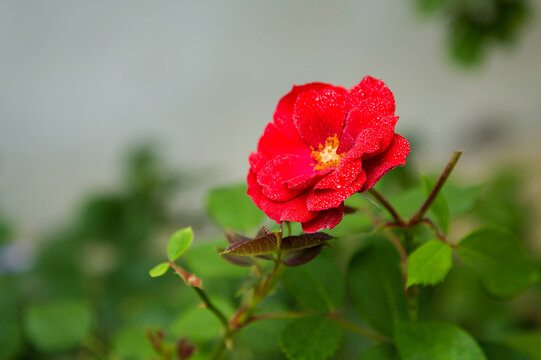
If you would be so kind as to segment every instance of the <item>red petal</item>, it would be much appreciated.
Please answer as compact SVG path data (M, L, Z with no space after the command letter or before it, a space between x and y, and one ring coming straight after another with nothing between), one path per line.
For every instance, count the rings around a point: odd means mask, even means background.
M367 159L384 151L389 145L394 135L394 128L387 126L386 127L376 128L369 128L362 130L355 140L354 144L347 152L341 160L341 162L350 162L360 158Z
M306 222L317 216L317 212L308 211L306 204L307 194L303 194L288 201L283 202L270 200L262 192L262 188L257 181L256 174L251 170L250 170L247 178L248 186L247 192L257 206L270 218L277 222L284 221Z
M310 83L303 85L295 85L290 92L280 99L274 114L274 120L276 125L280 127L289 125L294 127L293 118L294 106L298 96L300 93L311 90L320 91L329 88L334 89L337 91L346 91L344 88L335 86L329 84L314 82L316 83Z
M262 191L265 196L272 200L279 201L288 201L299 194L301 190L295 190L289 189L286 185L287 181L300 176L313 175L313 167L310 165L313 160L309 157L303 157L295 155L280 155L273 158L261 167L257 175L257 181L262 187Z
M340 145L337 151L339 154L350 150L355 144L359 142L359 137L363 136L365 138L370 137L373 139L367 139L370 143L377 144L377 149L381 150L381 151L387 148L394 134L394 130L398 117L393 115L380 118L377 121L377 125L373 126L375 123L362 122L361 115L358 109L352 109L348 115L344 132L340 141ZM367 133L368 128L371 132Z
M333 89L327 89L320 91L312 90L299 94L294 109L293 117L295 125L301 137L307 144L316 148L321 144L325 144L325 140L329 137L336 135L341 136L345 119L345 96L344 91L337 91Z
M345 188L357 179L362 170L362 159L360 159L350 162L341 162L335 171L326 176L317 183L314 187L316 189L332 189L337 190Z
M269 160L268 156L262 153L258 152L254 152L250 154L249 159L250 168L255 172L258 172L261 167Z
M304 142L299 135L296 129L293 125L289 127L285 126L278 127L273 123L269 123L265 129L264 133L258 143L258 151L266 154L270 157L282 154L301 154L310 156L311 150Z
M310 211L318 211L325 210L339 206L343 201L353 194L361 189L366 179L365 171L361 171L356 180L349 186L339 190L328 189L320 190L316 189L309 193L307 200L307 206Z
M360 83L349 90L347 97L347 104L349 109L359 107L365 115L365 119L376 119L382 116L393 115L395 111L395 102L393 94L383 81L374 78L369 76L367 76L362 79Z
M323 177L334 171L334 168L326 168L315 172L311 175L306 174L293 178L286 183L287 187L291 189L303 190L308 188L312 188L318 180L319 180Z
M288 201L282 202L270 200L264 196L261 197L260 206L263 212L272 219L278 222L282 221L305 222L310 220L317 216L318 212L309 211L306 204L307 194L303 194Z
M410 148L408 141L396 133L391 143L385 152L369 159L364 162L364 170L367 175L366 181L362 187L361 191L365 191L369 189L386 173L396 166L400 166L405 164L406 158L409 152Z
M313 233L321 230L327 228L331 229L337 225L342 220L344 213L344 206L342 202L338 207L329 209L324 211L320 211L317 216L313 219L307 222L302 223L302 227L304 232L309 233Z
M261 188L257 181L257 176L254 171L250 168L247 178L247 193L258 207L261 208L260 203L262 195Z

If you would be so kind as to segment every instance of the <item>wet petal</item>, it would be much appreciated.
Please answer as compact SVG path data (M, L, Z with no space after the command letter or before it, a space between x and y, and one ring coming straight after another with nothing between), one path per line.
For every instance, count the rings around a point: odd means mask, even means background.
M385 152L369 159L364 162L364 170L367 175L366 181L362 187L361 191L365 191L369 189L386 173L396 166L400 166L405 164L406 158L409 153L410 147L408 141L400 135L395 134L391 143Z
M307 233L311 233L319 231L326 228L331 229L337 225L342 220L344 213L344 206L342 202L338 207L329 209L324 211L320 211L317 216L313 219L307 222L302 223L303 231Z

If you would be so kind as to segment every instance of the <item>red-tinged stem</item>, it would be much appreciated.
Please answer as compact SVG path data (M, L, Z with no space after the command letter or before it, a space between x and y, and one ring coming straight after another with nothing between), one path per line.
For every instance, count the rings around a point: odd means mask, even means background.
M384 206L393 218L397 224L405 224L405 222L394 208L387 200L385 197L376 190L372 188L372 189L368 190L379 202L382 206Z
M458 162L463 152L462 150L457 150L453 154L446 167L440 176L431 192L423 204L415 214L411 218L408 222L410 226L413 226L419 222L435 200L438 194Z
M368 329L362 327L348 320L338 317L334 314L328 314L324 315L318 314L314 314L303 312L284 312L280 313L273 313L263 314L251 317L247 323L251 323L256 321L272 319L292 319L299 318L312 317L316 316L328 318L344 328L352 331L367 337L375 341L380 343L385 342L389 342L390 340L383 336Z
M388 230L387 235L388 238L395 247L399 255L400 259L403 281L404 289L407 295L407 286L406 288L407 280L407 268L408 254L401 241L392 231Z
M383 336L368 329L362 327L357 324L350 321L346 319L335 317L330 315L326 316L344 328L369 338L373 340L378 343L383 343L390 342L391 340Z
M193 289L203 302L206 308L214 314L219 320L226 331L229 332L230 328L228 320L225 316L211 301L201 286L191 285L190 287ZM172 261L170 261L169 264L183 279L189 278L194 275L189 273L179 267ZM190 284L187 282L188 286Z

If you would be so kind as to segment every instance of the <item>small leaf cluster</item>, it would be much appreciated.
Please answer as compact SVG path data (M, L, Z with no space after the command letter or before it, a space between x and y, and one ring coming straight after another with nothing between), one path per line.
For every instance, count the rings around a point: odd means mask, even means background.
M512 301L539 281L539 271L514 231L488 220L483 207L483 197L490 193L488 187L445 184L454 165L448 167L436 181L424 175L417 184L414 176L401 170L395 171L391 178L381 182L370 195L353 197L346 201L347 215L337 227L324 233L303 234L298 224L283 223L278 227L262 223L262 218L240 186L214 190L208 195L207 207L212 220L226 229L223 240L194 246L183 255L183 262L194 275L219 279L230 276L239 280L235 298L223 304L225 291L201 289L207 298L201 298L210 320L214 319L213 330L200 338L197 331L186 326L183 335L198 346L193 358L230 359L279 359L278 349L290 360L364 359L500 359L503 353L509 358L534 359L530 354L541 350L541 343L533 346L526 336L515 341L514 323L506 323L497 336L490 332L489 318L511 312L505 301ZM466 235L457 235L452 227L463 219L469 219ZM233 198L235 202L233 214L258 213L239 220L227 213ZM456 297L468 295L468 306L456 307ZM215 272L207 268L212 255L214 265L221 258L220 270ZM208 258L196 255L199 247L207 249ZM484 309L472 315L469 309L480 306ZM384 191L391 194L390 201L383 198ZM190 312L185 312L185 323L189 322Z

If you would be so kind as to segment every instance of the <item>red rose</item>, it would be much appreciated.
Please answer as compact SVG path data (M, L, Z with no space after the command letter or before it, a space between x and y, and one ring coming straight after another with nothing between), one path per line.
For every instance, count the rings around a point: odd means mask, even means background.
M250 155L250 170L247 178L249 195L260 209L273 220L301 222L304 232L315 232L325 228L332 228L340 222L344 213L344 200L355 193L368 190L387 172L396 166L403 165L409 152L409 142L394 132L396 121L394 96L382 81L367 76L356 86L348 90L340 87L322 83L312 83L295 87L280 100L276 109L273 122L268 124L255 152Z

